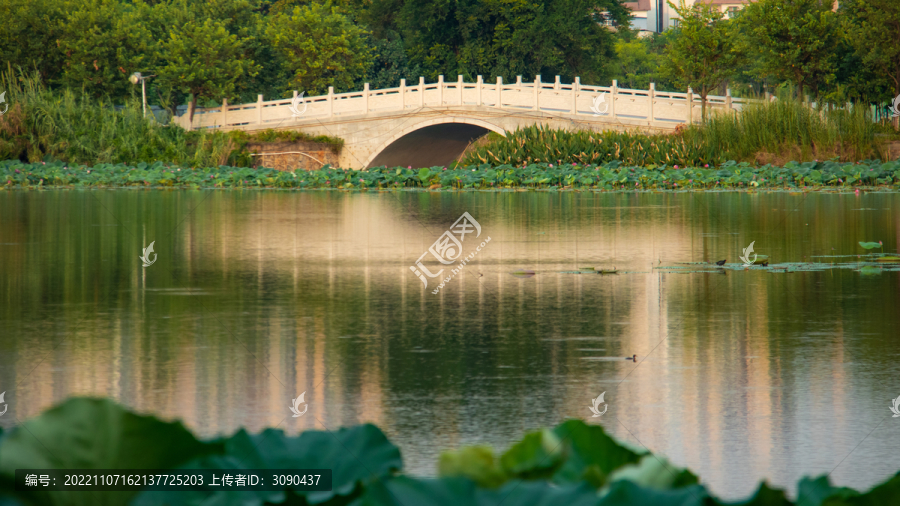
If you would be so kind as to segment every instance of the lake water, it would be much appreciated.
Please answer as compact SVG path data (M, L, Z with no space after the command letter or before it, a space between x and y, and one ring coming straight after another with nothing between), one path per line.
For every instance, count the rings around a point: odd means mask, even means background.
M61 190L0 193L0 385L10 409L0 420L6 429L73 395L108 396L140 412L183 421L203 438L275 426L290 433L373 422L401 448L407 473L434 476L440 451L480 443L504 449L526 432L574 417L602 425L614 436L663 455L695 472L713 492L726 498L748 497L762 479L792 492L801 476L831 473L832 482L864 490L900 470L900 419L890 417L891 398L900 397L900 272L889 269L832 268L791 272L770 271L777 262L855 262L864 251L857 241L884 241L884 251L896 252L900 235L900 194L677 193L610 194L533 192L377 193L245 191ZM465 268L434 295L437 277L425 286L409 268L466 211L481 225L480 236L466 235L461 244L466 257L490 237ZM753 241L756 253L769 255L771 269L684 265L677 262L741 262L738 255ZM291 401L304 391L309 412L292 418ZM606 414L591 417L591 400L605 391ZM145 269L139 257L152 240L157 261ZM616 268L619 274L574 274L583 267ZM422 262L433 273L443 267L428 253ZM525 268L535 275L511 274Z

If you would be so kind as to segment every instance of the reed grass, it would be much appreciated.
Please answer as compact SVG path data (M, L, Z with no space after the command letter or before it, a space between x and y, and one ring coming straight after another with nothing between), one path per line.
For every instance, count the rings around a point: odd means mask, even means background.
M661 165L700 166L715 166L730 160L760 164L783 164L791 160L804 161L830 159L849 161L888 158L887 141L897 138L897 134L874 122L869 108L862 106L845 109L816 109L791 98L787 91L779 100L754 102L738 113L713 115L706 123L678 129L674 134L651 134L609 131L602 132L557 130L536 126L519 129L475 149L461 161L462 165L485 163L518 165L534 163L602 163L617 160L625 164L639 166Z
M164 161L192 167L225 164L234 148L234 142L224 134L199 131L188 132L176 126L161 125L152 119L144 118L140 101L135 99L127 102L124 107L118 109L108 101L93 98L82 90L78 92L68 89L52 91L43 86L38 76L7 68L0 76L0 90L4 90L9 108L0 118L0 159L16 159L33 162L49 159L57 159L72 163L130 163Z

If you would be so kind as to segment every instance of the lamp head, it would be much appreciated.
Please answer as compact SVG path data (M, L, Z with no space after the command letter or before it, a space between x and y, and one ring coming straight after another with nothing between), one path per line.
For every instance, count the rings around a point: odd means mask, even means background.
M142 77L140 72L135 72L129 77L129 81L133 84L138 84L141 80Z

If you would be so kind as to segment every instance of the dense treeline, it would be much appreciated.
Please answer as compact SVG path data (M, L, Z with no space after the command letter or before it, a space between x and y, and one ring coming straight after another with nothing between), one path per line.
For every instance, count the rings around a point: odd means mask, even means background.
M414 81L421 75L433 80L438 74L474 76L556 74L571 78L578 74L592 81L610 80L615 52L614 34L600 26L605 12L624 24L628 13L618 0L588 0L483 2L471 0L455 1L348 0L321 3L295 0L6 0L0 4L0 59L14 68L39 71L43 82L53 87L83 89L95 97L108 97L119 104L137 90L127 79L134 72L155 76L147 81L150 102L171 110L193 98L196 102L255 101L257 92L271 98L290 96L291 90L302 90L310 95L325 92L330 85L338 92L358 89L367 80L374 87L396 86L402 77Z
M838 104L861 102L884 106L879 112L887 112L886 106L900 93L900 4L895 0L842 0L835 11L831 0L759 0L734 13L722 13L719 6L699 3L689 8L669 1L682 18L678 28L646 38L637 38L629 31L620 31L616 46L618 77L622 86L644 88L654 81L659 89L682 91L689 86L702 95L730 87L735 94L753 96L788 85L801 99L810 98L819 103Z
M728 15L703 2L689 8L672 3L682 18L678 28L646 38L627 28L630 13L621 0L495 1L455 0L336 0L322 3L303 0L6 0L0 4L0 61L27 70L37 70L48 86L79 89L120 103L137 90L127 79L134 71L156 76L148 80L150 102L171 110L193 98L201 104L255 100L257 92L269 97L286 97L295 89L317 95L333 85L338 92L358 89L366 80L375 88L396 86L401 78L436 80L437 75L512 79L560 75L566 82L579 75L584 83L605 84L616 78L623 87L645 88L654 81L659 89L682 90L689 86L702 96L730 86L736 94L759 93L789 82L798 94L834 104L855 101L884 104L900 93L900 2L893 0L844 0L835 12L830 3L817 0L762 0Z

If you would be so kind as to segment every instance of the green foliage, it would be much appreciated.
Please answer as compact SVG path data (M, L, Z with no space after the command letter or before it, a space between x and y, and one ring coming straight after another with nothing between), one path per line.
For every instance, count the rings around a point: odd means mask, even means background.
M628 41L620 39L615 44L617 60L617 70L615 76L618 82L618 86L633 89L648 89L651 82L658 83L660 78L659 68L660 64L660 56L650 50L646 39L636 39Z
M159 162L131 166L123 164L72 165L61 162L24 163L17 161L0 162L0 185L4 188L38 189L52 187L135 187L342 189L347 190L425 188L434 187L448 190L517 188L541 190L571 189L605 191L720 189L806 189L873 187L897 188L900 183L900 161L882 163L876 159L860 163L820 162L790 162L782 166L753 167L746 163L727 162L717 167L648 166L640 167L622 165L617 161L600 164L559 164L536 163L518 167L486 164L463 166L454 169L433 167L423 179L424 172L406 168L373 168L362 171L331 168L327 165L319 170L290 172L264 168L256 169L224 166L193 169Z
M513 0L502 2L481 2L473 0L454 2L435 2L423 0L376 0L368 11L367 17L376 34L394 30L403 37L412 65L419 65L425 77L433 82L441 74L448 76L463 75L470 79L482 74L486 80L493 80L498 76L510 79L519 74L530 80L536 75L559 75L569 80L580 75L585 82L597 82L610 78L612 71L609 62L615 57L613 35L600 24L600 13L606 11L622 24L626 24L628 13L619 0L577 0L529 2L525 0Z
M58 82L64 86L77 89L88 83L87 91L95 96L125 96L133 88L128 78L133 72L146 70L153 55L154 36L144 23L150 9L143 3L134 4L101 0L68 0L62 3L62 8L65 12L65 19L60 23L59 38L56 43L63 54L62 74Z
M225 447L221 453L202 456L183 465L181 469L332 469L332 491L305 492L298 486L286 486L286 490L295 496L303 497L309 504L318 504L358 494L360 485L371 479L387 476L403 468L399 449L374 425L367 424L333 431L306 431L295 437L288 437L281 430L269 429L255 435L240 430L235 435L215 442ZM221 491L211 494L199 491L179 492L144 492L133 502L133 506L166 504L170 502L192 504L208 501L215 504L230 503L244 504L249 499L261 504L265 501L279 503L285 500L284 492L261 491L242 493L243 497L235 498L233 492Z
M799 97L803 98L805 90L811 89L815 95L819 94L820 87L833 81L836 67L834 49L837 45L839 30L838 18L832 10L832 3L819 0L762 0L747 5L738 18L743 26L744 38L744 47L759 64L759 70L762 75L793 83L797 89Z
M38 72L45 82L58 79L63 65L63 53L57 47L56 41L60 39L65 17L63 3L56 0L4 0L0 5L0 18L3 22L0 26L0 62L13 68L20 67Z
M881 241L877 242L865 242L859 241L859 245L865 249L870 250L870 249L879 248L883 246L883 244Z
M618 160L623 163L640 166L669 164L682 166L719 164L729 160L756 162L761 153L785 158L858 160L883 157L885 137L877 137L878 128L866 109L858 107L850 111L840 110L819 112L797 101L784 98L773 102L761 102L748 106L738 115L715 115L703 125L694 125L675 135L650 135L623 132L559 131L541 127L527 127L508 133L506 137L490 142L471 151L463 163L514 164L547 162L588 164Z
M738 502L724 502L710 495L691 472L675 468L665 459L642 451L638 454L606 435L602 428L571 419L554 428L529 433L504 454L504 469L517 471L497 480L498 470L492 451L483 447L464 448L441 457L442 478L419 478L403 475L400 451L372 424L330 431L307 431L294 438L272 428L255 435L240 430L232 436L205 442L198 440L179 423L169 423L131 413L108 400L77 398L66 401L7 433L0 431L0 500L3 504L62 505L101 505L216 504L225 506L251 504L308 504L364 506L455 506L460 504L538 506L561 504L579 506L627 506L648 504L663 506L793 506L782 490L772 489L763 482L751 497ZM284 469L333 469L333 490L311 493L290 485L274 491L228 492L200 488L166 492L80 492L28 493L15 491L12 479L15 468L45 468L94 469ZM830 484L827 476L801 479L797 506L861 506L895 504L900 500L900 474L864 493ZM599 483L583 472L559 474L562 469L599 469L608 479ZM549 457L550 466L540 460Z
M17 468L34 469L129 469L146 468L169 469L204 455L222 451L223 445L218 442L199 442L180 422L172 423L163 422L153 417L137 415L106 399L75 398L67 401L26 422L3 439L0 445L0 475L11 478ZM37 492L26 496L39 504L76 505L124 504L135 492Z
M335 7L328 4L313 4L301 7L295 7L291 13L279 13L270 20L266 32L267 37L276 53L283 59L289 80L283 90L286 95L293 89L303 90L311 95L325 93L330 85L338 92L349 91L355 82L367 73L372 63L372 50L366 43L366 31L354 24Z
M737 66L741 63L742 55L738 52L735 33L729 20L723 19L724 15L717 6L699 3L687 8L683 0L679 7L669 1L669 5L676 10L682 21L680 26L673 37L663 62L663 73L674 79L682 88L690 87L701 96L702 104L702 118L706 120L706 97L713 89L717 88L734 73Z
M848 39L861 56L863 65L870 68L877 69L877 73L887 77L892 84L894 95L900 94L900 46L897 42L900 37L900 3L892 0L851 0L841 2L841 12L844 16L842 28L845 32Z
M846 88L850 97L878 103L891 102L895 96L900 95L900 46L897 42L900 38L900 3L890 0L851 0L840 4L841 29L844 34L842 45L855 48L855 54L843 57L839 68L843 79L847 82ZM900 129L900 118L893 118L894 129Z
M490 447L484 446L473 446L454 451L446 451L441 454L438 467L439 476L450 477L461 476L466 477L477 483L480 487L489 488L497 488L506 482L509 478L508 474L501 468Z
M398 87L401 79L405 79L409 82L417 81L420 74L420 68L416 66L410 66L404 47L403 41L396 32L388 31L383 38L375 38L367 35L367 44L371 47L374 58L372 66L364 78L355 84L355 89L363 89L363 82L368 82L371 89L380 89L394 87Z
M245 144L249 142L309 142L329 144L335 153L339 153L342 148L344 143L343 139L338 138L325 135L311 135L303 132L290 130L276 130L268 129L259 132L247 133L249 132L238 130L234 130L227 133L228 137L238 143Z
M214 98L218 100L235 96L238 82L242 77L256 75L259 66L244 57L244 46L248 38L229 33L224 22L208 18L202 21L192 21L179 28L173 28L166 40L160 43L160 58L166 62L159 70L158 82L160 86L173 88L193 96L191 116L199 98Z
M0 88L6 90L10 109L0 117L0 159L18 159L36 162L46 159L59 159L71 163L85 163L154 162L160 160L190 166L205 166L225 163L232 148L226 134L199 131L187 132L176 126L163 126L143 117L140 102L131 101L119 111L102 100L68 90L53 92L44 88L37 75L15 74L8 70L0 76Z

